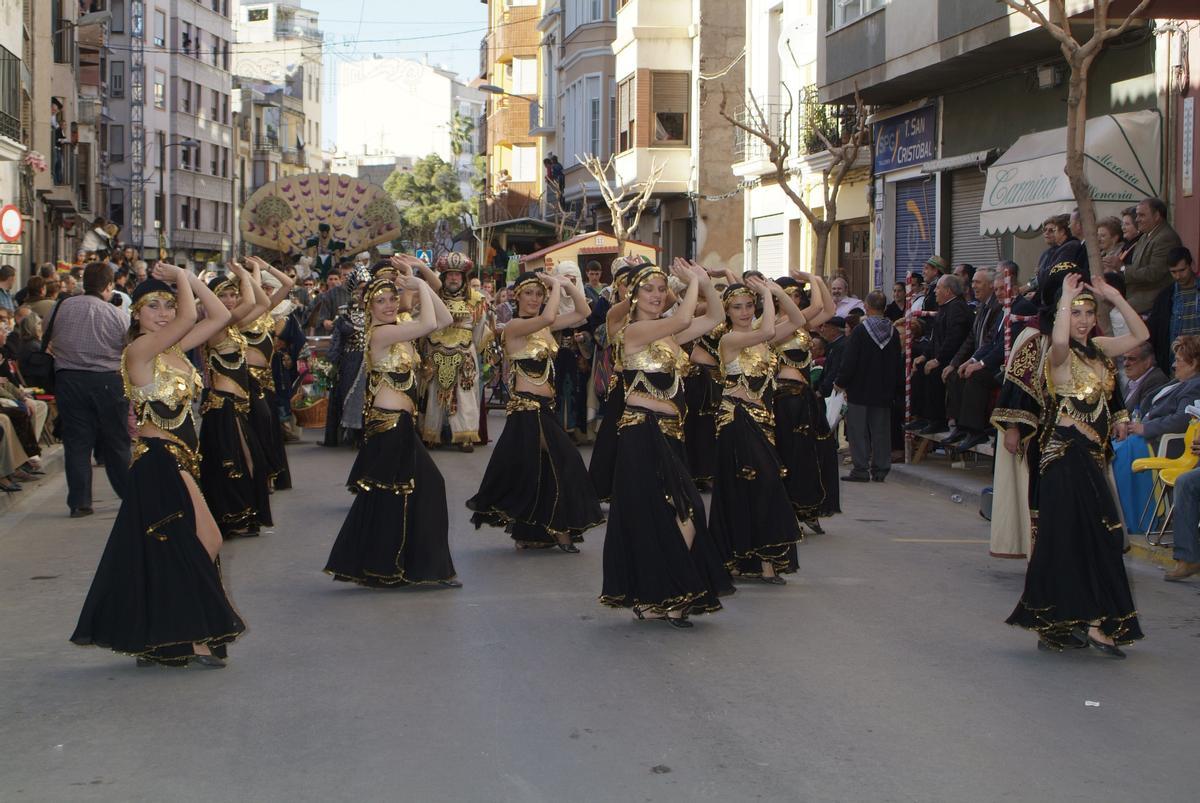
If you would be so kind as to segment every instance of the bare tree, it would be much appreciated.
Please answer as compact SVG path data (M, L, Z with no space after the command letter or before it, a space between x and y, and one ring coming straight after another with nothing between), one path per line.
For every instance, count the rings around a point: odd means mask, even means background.
M582 157L576 157L584 166L596 181L603 201L609 210L616 239L618 256L625 256L624 247L632 232L636 232L640 223L640 218L666 166L652 161L646 180L627 187L614 185L608 176L616 157L610 157L604 164L594 154L587 154ZM633 215L631 221L626 225L626 216Z
M583 193L577 207L573 208L566 203L562 192L555 192L553 198L555 203L554 218L557 241L562 242L578 235L583 228L588 209L588 197L586 188L583 188Z
M818 127L813 132L832 159L822 171L822 209L819 216L790 183L793 172L788 163L792 155L791 124L794 108L791 104L783 111L778 130L774 131L764 111L751 92L748 96L745 119L740 121L726 112L727 97L723 92L720 110L721 116L746 135L755 138L765 146L768 160L774 168L772 176L785 195L795 204L812 228L815 238L812 272L817 275L824 275L829 239L837 218L837 205L839 193L847 175L856 163L864 147L869 147L869 129L866 124L866 109L856 88L851 131L836 144Z
M1091 34L1082 44L1074 35L1065 8L1066 0L1047 0L1049 15L1039 9L1037 0L999 0L1040 26L1057 41L1070 70L1067 104L1067 145L1065 170L1079 211L1092 276L1103 275L1097 230L1095 208L1091 196L1091 188L1084 174L1084 166L1087 113L1088 77L1090 68L1108 41L1126 32L1135 18L1149 6L1152 0L1141 0L1131 12L1115 26L1110 24L1109 9L1114 0L1094 0Z

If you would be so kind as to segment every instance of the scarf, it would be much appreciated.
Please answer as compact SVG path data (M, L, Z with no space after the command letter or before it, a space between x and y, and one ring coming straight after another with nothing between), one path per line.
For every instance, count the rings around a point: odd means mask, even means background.
M881 350L885 348L890 341L894 333L894 328L892 323L886 317L880 316L867 316L862 319L860 325L864 327L871 338Z

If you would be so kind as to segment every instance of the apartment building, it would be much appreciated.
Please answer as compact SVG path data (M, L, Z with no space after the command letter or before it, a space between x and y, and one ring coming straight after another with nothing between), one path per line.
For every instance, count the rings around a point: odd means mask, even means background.
M479 126L486 156L486 197L481 209L482 223L496 227L493 232L509 249L520 248L527 252L535 250L535 244L553 236L554 226L541 221L544 205L543 137L552 125L538 111L544 76L542 34L538 26L543 16L543 0L480 0L488 6L488 32L480 45L480 82L491 90Z
M746 6L746 98L736 112L740 119L759 128L765 125L768 134L790 145L789 185L818 215L826 215L822 177L832 161L817 133L836 143L848 135L854 112L850 106L818 103L816 87L817 0L748 0ZM828 277L845 270L856 293L865 293L871 282L871 212L867 197L870 181L870 148L865 148L843 183L837 198L837 225L831 235L824 265L813 266L815 238L800 210L777 183L762 140L743 135L733 167L734 174L748 184L744 196L745 263L771 277L786 275L789 268L816 269Z
M735 156L735 129L720 116L721 96L726 93L736 101L744 94L744 71L736 66L745 49L746 0L620 0L616 16L616 38L613 44L616 84L615 181L626 187L645 181L658 166L664 170L634 238L662 246L665 262L675 257L695 258L710 266L743 267L743 201L737 192L740 180L728 169Z
M108 192L107 217L122 226L122 238L146 254L157 254L161 248L178 264L220 262L232 253L234 208L231 51L233 34L229 0L112 0L111 49L108 66L110 95L107 149L111 184Z
M553 186L543 206L545 216L552 219L561 214L578 227L594 228L607 224L608 210L601 202L597 183L583 166L582 158L593 154L605 163L616 150L616 92L615 59L611 46L616 36L616 14L619 0L553 0L546 3L537 27L542 34L540 55L542 77L539 98L530 108L530 133L541 138L543 154L558 156L565 176L561 205Z
M298 161L309 171L321 171L324 165L322 142L327 138L323 128L322 109L323 52L324 36L319 26L319 12L302 7L298 0L275 2L253 2L249 0L237 0L234 17L233 73L245 83L283 87L288 98L281 114L294 121L297 106L303 122L279 142L281 163L292 166Z
M888 285L920 267L929 255L937 252L953 263L994 264L999 258L1013 258L1028 270L1043 248L1037 228L1046 215L1069 211L1075 204L1062 172L1066 121L1067 69L1055 39L1024 17L991 0L856 0L817 5L817 82L821 102L849 103L856 87L873 108L872 269L874 284ZM1171 200L1179 194L1170 178L1177 148L1173 105L1165 17L1197 17L1196 4L1185 0L1162 0L1151 9L1158 18L1141 20L1108 46L1091 68L1087 152L1096 158L1088 169L1100 215L1113 213L1149 194ZM1078 37L1087 38L1092 14L1089 2L1068 4Z

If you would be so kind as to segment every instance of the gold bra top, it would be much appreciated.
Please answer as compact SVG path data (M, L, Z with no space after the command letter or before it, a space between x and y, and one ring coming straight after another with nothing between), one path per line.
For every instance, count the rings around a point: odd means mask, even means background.
M203 391L203 383L199 374L187 359L182 350L175 346L157 355L154 360L152 381L146 385L136 386L132 384L126 365L127 348L122 354L121 373L126 395L133 406L138 425L150 423L171 434L179 435L190 444L195 438L195 423L192 402ZM165 354L170 354L188 365L186 369L180 368L167 360ZM178 432L189 419L191 423L190 431Z
M269 361L273 355L275 322L269 311L246 327L240 330L248 346L253 347L264 355Z
M728 362L722 361L721 370L725 379L724 384L727 389L744 388L751 399L761 400L771 383L779 357L771 348L759 344L742 349L734 359Z
M622 371L628 393L642 393L662 401L673 401L680 392L682 378L689 365L688 357L672 338L663 338L653 342L637 353L624 355Z
M507 354L513 369L513 380L518 375L522 376L534 385L544 385L552 381L554 369L554 359L560 347L548 327L526 335L524 346L518 351Z
M369 359L369 368L373 393L383 386L399 392L406 392L414 388L416 375L421 365L420 357L409 342L401 341L391 345L381 360Z
M1047 387L1057 400L1057 413L1089 423L1096 422L1107 409L1107 402L1115 387L1115 366L1105 357L1101 357L1102 362L1099 368L1089 364L1072 348L1069 358L1070 382L1060 386L1055 384L1051 363L1048 359L1045 366Z
M781 367L788 367L798 370L802 370L810 366L812 361L811 350L812 339L810 334L804 329L797 329L788 340L776 345L774 349L778 356Z

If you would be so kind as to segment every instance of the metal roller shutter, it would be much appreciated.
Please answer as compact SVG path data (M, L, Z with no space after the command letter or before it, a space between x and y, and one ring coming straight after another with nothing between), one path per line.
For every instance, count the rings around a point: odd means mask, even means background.
M776 278L786 275L786 270L784 254L784 239L782 234L758 235L754 243L755 253L754 268L769 278Z
M980 234L980 214L986 183L987 173L974 168L950 172L951 212L951 249L950 260L955 264L968 263L978 267L994 267L999 259L997 248L998 240Z
M920 271L926 261L934 252L934 240L936 233L936 185L932 178L897 182L895 189L895 282L904 281L912 271Z

